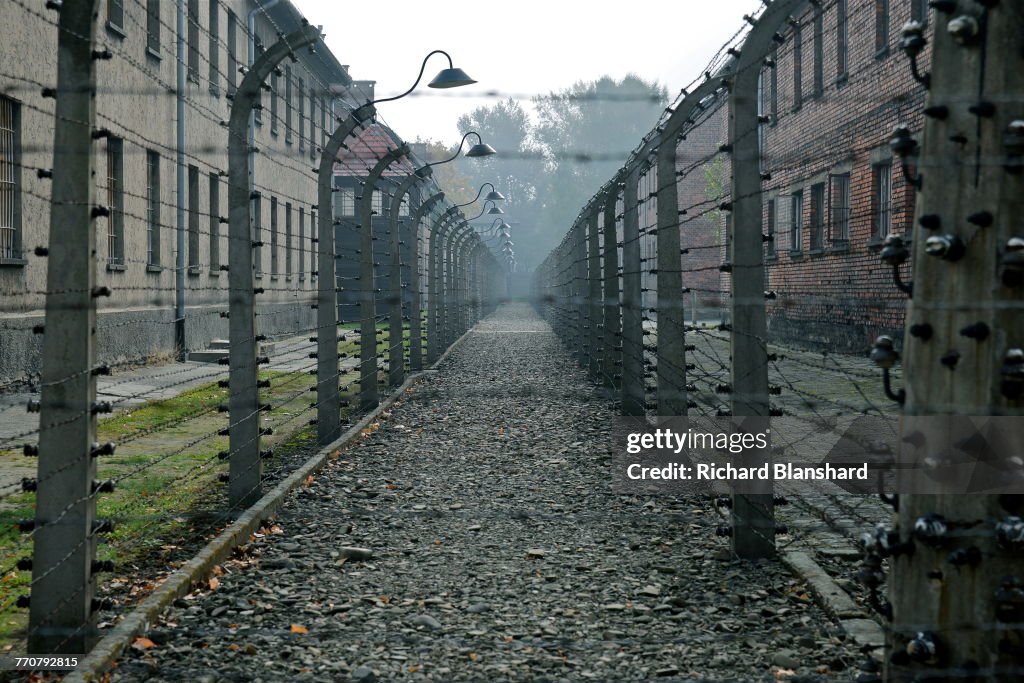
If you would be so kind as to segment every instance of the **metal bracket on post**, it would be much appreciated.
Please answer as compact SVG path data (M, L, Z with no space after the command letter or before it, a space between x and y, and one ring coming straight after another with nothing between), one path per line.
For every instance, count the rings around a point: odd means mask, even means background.
M371 170L365 181L360 202L360 297L361 334L360 339L361 361L360 366L360 403L362 410L369 411L376 407L379 403L376 320L375 268L373 250L372 196L377 182L388 166L409 154L409 147L403 143L400 147L388 151Z
M641 255L639 237L639 210L637 189L640 172L638 167L626 170L623 197L623 237L622 342L622 414L630 416L641 416L645 415L642 308Z
M410 221L410 229L406 238L411 246L412 258L410 264L410 280L408 289L410 317L410 369L416 371L423 369L422 326L421 276L419 256L420 225L423 217L428 215L435 205L445 197L444 192L438 192L421 203Z
M329 139L322 152L318 173L318 201L317 252L318 256L317 329L317 419L318 443L325 445L337 439L341 433L339 380L337 283L336 276L336 241L334 224L333 177L337 156L345 141L360 126L373 119L375 112L373 105L368 103L353 111L338 127Z
M258 104L263 83L280 62L300 48L315 44L320 38L319 30L313 26L307 25L278 41L257 59L243 79L232 102L228 128L229 180L229 279L230 382L229 416L230 450L229 505L235 509L247 508L261 498L260 405L257 384L258 376L253 273L253 238L251 234L251 199L249 150L247 141L251 110Z
M58 52L50 231L48 257L45 332L43 343L37 485L28 642L28 652L38 655L79 654L88 652L98 637L93 613L95 540L93 532L95 497L92 487L97 467L92 452L97 420L91 409L96 397L95 361L96 357L96 233L92 215L95 199L93 132L95 118L96 61L93 57L96 0L65 0L61 8L57 34Z

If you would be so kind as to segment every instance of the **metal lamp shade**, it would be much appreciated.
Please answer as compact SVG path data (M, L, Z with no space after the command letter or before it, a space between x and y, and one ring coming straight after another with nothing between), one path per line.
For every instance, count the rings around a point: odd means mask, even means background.
M496 154L496 150L489 145L481 142L471 147L465 154L466 157L483 157Z
M491 215L495 215L502 214L505 212L497 206L493 206L493 207L489 209L487 213Z
M485 198L485 201L504 201L505 197L499 192L495 190L488 193Z
M453 67L440 71L428 85L427 87L443 89L463 86L473 84L477 82L466 74L462 69Z

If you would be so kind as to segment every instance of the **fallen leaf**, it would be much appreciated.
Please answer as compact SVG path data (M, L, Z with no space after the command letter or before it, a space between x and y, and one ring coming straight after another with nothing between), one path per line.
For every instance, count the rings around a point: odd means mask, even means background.
M208 583L210 590L215 590L219 587L220 583L219 579L215 577L211 577Z
M240 650L240 646L237 644L233 643L229 645L228 644L228 649L234 651Z
M155 643L151 640L145 637L140 636L135 639L132 644L132 647L136 649L143 650L149 649L155 647Z
M478 656L475 652L471 652L468 656L471 661L477 661L478 657Z
M224 575L224 570L222 566L218 565L214 565L211 572L214 576L220 576Z
M304 634L308 634L308 629L301 625L295 624L290 625L290 631L293 633Z
M796 675L796 672L793 670L780 668L775 671L773 675L776 680L780 680L791 677Z

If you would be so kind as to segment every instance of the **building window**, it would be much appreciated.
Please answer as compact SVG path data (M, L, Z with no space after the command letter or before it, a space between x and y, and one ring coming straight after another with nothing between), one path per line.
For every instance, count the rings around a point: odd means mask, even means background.
M813 89L814 97L820 97L824 91L824 63L823 12L820 6L814 9L813 22L813 70Z
M802 191L798 191L791 196L790 201L790 248L791 252L802 252L803 207L803 195Z
M276 278L278 274L278 269L279 265L278 258L278 201L276 197L271 197L270 204L270 259L271 277Z
M924 26L926 26L928 21L928 0L910 0L911 20L919 22Z
M188 45L187 56L188 78L197 83L199 82L199 69L200 55L199 40L200 30L199 7L199 0L188 0L187 9L187 18L188 22L187 33L187 39Z
M775 126L778 119L778 52L776 48L772 53L772 65L770 69L770 112L771 120L770 125Z
M886 55L888 51L889 31L889 0L875 0L875 43L876 57L880 57Z
M123 140L111 136L107 142L107 203L110 214L107 220L108 228L107 236L108 256L108 266L114 266L116 270L124 267L124 224L123 201L124 192L123 177Z
M271 73L270 94L270 118L271 134L277 135L279 130L278 126L279 88L280 79L276 69Z
M319 98L320 110L320 123L321 141L320 146L321 148L326 147L328 135L327 126L327 108L326 103L323 97Z
M399 207L399 211L398 215L401 217L409 217L409 203L408 196L404 196Z
M300 280L305 278L305 222L305 208L300 206L299 210L298 233L298 257L297 268Z
M219 0L210 0L209 5L209 75L210 89L212 93L216 94L218 90L220 58L219 27Z
M211 272L218 272L220 265L220 177L217 172L210 172L209 177L209 256Z
M152 55L158 57L160 52L160 4L159 0L148 0L146 5L147 11L147 51Z
M311 239L310 260L310 266L311 278L316 278L318 273L317 269L318 259L318 236L319 231L316 210L311 210L310 217L310 235Z
M316 108L317 100L311 87L309 99L310 114L309 119L309 140L310 156L312 160L316 158L317 137Z
M824 244L825 210L825 183L818 183L811 186L810 191L810 250L819 250L823 248Z
M848 21L847 0L836 0L836 9L837 13L836 30L837 60L836 58L837 72L836 77L838 82L843 82L847 79L848 65Z
M802 28L799 24L795 24L793 28L793 77L794 99L793 109L797 111L802 105Z
M304 80L299 77L297 86L298 116L298 133L299 151L305 151L305 139L304 135L305 127L305 99Z
M843 245L849 240L850 216L851 212L850 201L850 173L830 175L830 189L829 189L831 213L830 219L831 223L830 229L832 245Z
M107 16L108 26L117 29L117 32L123 35L124 21L124 11L123 6L124 0L108 0L107 7Z
M292 76L291 67L287 66L285 72L285 94L284 98L285 118L285 140L287 144L292 144L293 139L292 100L293 102L292 89Z
M285 210L285 272L288 277L291 277L293 270L292 237L293 235L292 212L292 203L286 203Z
M14 100L0 96L0 260L20 260L22 255L20 191L21 181L20 108Z
M776 253L775 243L776 221L776 201L773 199L767 201L767 210L766 223L767 233L766 248L768 256L774 256Z
M161 260L160 251L161 236L160 231L160 189L161 185L160 168L160 156L158 152L151 150L146 151L146 210L147 252L146 261L147 265L159 266Z
M252 203L252 225L254 254L253 259L253 269L256 277L262 277L262 198L259 192L253 194Z
M379 190L374 190L371 199L371 211L373 215L383 216L383 193Z
M355 216L355 193L353 188L345 187L339 189L337 194L338 198L338 205L339 215L350 217Z
M199 191L199 168L189 165L187 177L188 187L188 262L190 274L197 274L200 263L199 216L200 212Z
M239 66L236 47L237 37L237 20L232 10L227 10L227 48L228 58L227 91L229 96L233 96L236 91L239 74Z
M873 166L873 189L872 196L873 218L873 234L875 238L881 240L889 235L891 228L892 170L891 162L885 162Z

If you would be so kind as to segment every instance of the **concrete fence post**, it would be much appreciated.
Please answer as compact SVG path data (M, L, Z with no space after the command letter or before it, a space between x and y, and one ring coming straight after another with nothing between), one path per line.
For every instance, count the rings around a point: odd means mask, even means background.
M61 8L57 36L58 48L50 229L48 252L46 311L42 356L42 380L32 567L33 577L30 603L28 649L31 654L82 654L89 651L97 638L93 605L95 585L95 496L92 488L96 473L94 445L96 422L96 297L110 294L96 287L96 221L104 212L95 205L94 146L96 63L94 56L96 0L66 0Z
M417 371L423 369L422 318L421 281L421 269L425 264L419 260L421 233L420 227L424 219L444 197L444 192L438 192L423 201L414 214L411 220L408 240L411 253L409 286L406 292L409 298L410 332L409 338L410 350L410 370Z
M645 412L645 387L643 353L643 333L641 261L639 226L638 182L640 173L639 166L626 170L623 194L623 248L622 279L623 283L622 314L622 414L629 416L643 416Z
M377 335L375 274L376 266L373 244L373 195L378 181L389 166L409 154L408 146L403 144L397 148L389 149L370 171L364 183L362 193L359 199L360 259L360 295L360 406L363 411L373 410L379 403Z
M606 188L600 208L603 212L603 321L604 327L602 365L603 385L609 390L614 393L621 384L621 321L619 261L616 228L616 207L620 189L617 175Z
M318 280L317 303L317 420L318 442L325 445L334 441L341 435L340 410L338 340L338 321L336 263L337 256L334 221L333 173L338 154L346 139L362 124L373 119L375 111L372 105L366 104L352 112L336 129L323 149L318 170L317 272Z
M266 79L279 63L299 49L315 44L320 38L318 28L308 25L279 40L257 59L243 79L232 102L228 128L229 184L229 292L230 375L229 424L230 444L229 503L235 509L248 507L261 498L260 411L258 380L257 334L255 323L253 248L259 248L259 240L253 241L251 218L252 192L248 137L251 110L259 104L261 90Z

